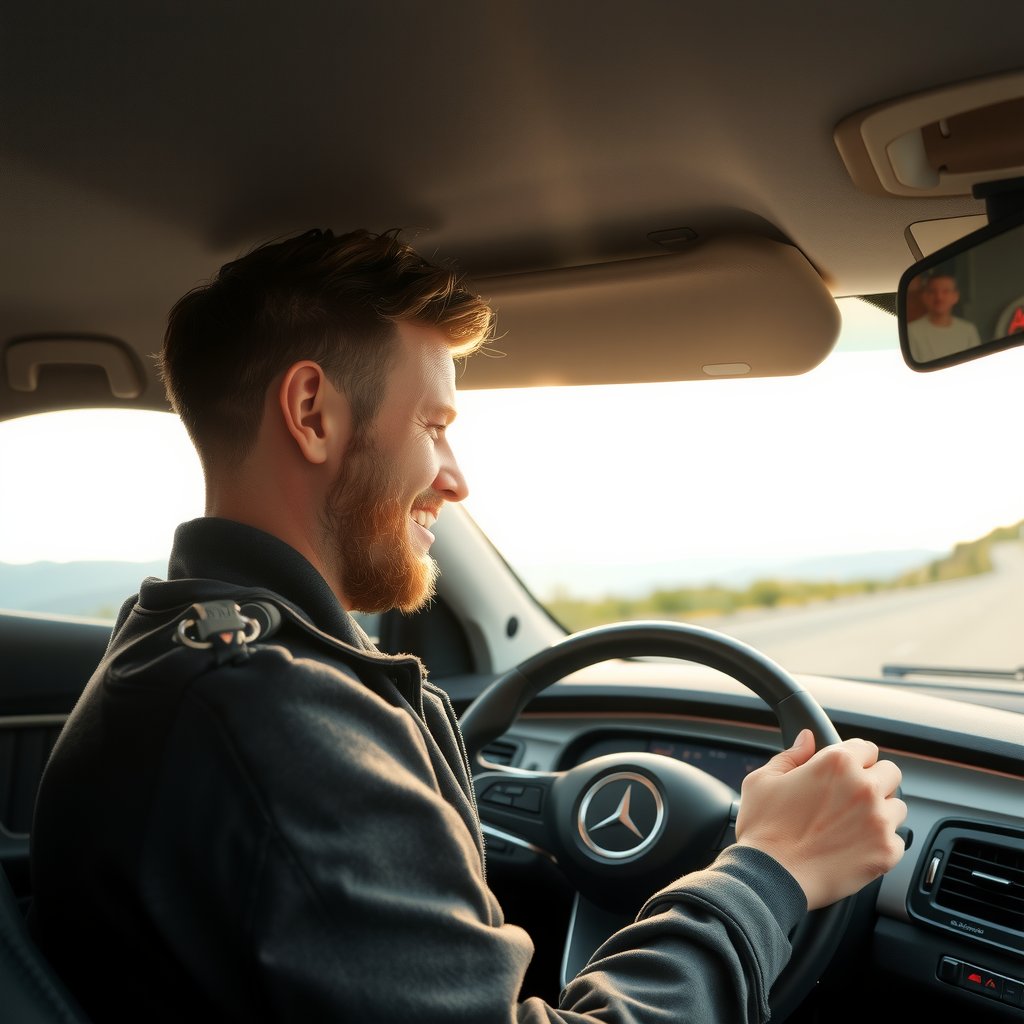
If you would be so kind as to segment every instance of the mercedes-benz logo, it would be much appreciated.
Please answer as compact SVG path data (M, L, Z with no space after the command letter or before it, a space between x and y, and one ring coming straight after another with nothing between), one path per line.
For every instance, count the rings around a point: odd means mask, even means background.
M664 821L664 806L660 792L651 780L635 772L619 772L599 778L587 791L580 805L578 816L578 828L581 839L590 853L604 860L620 861L636 857L650 846L659 835Z

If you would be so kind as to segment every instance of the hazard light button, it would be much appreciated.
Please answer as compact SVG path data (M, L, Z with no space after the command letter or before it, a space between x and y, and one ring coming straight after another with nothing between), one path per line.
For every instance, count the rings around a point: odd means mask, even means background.
M942 956L937 967L937 976L940 980L963 989L970 990L994 1000L1000 1000L1007 1005L1024 1008L1024 981L999 975L949 956Z
M978 992L997 1000L1001 1000L1002 996L1003 981L1002 977L964 964L960 982L961 987Z

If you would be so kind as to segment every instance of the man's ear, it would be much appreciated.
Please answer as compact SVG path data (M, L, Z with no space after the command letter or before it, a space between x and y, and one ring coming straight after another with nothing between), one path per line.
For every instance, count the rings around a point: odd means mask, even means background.
M294 364L285 372L278 390L278 399L285 426L297 445L303 457L312 464L324 464L339 446L344 450L351 428L351 412L346 396L333 386L320 365L312 361L306 360Z

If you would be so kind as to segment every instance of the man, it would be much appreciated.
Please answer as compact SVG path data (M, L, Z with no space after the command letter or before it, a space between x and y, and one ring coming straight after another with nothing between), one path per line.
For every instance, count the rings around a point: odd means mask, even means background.
M973 323L953 315L952 311L961 299L955 276L947 273L935 273L928 278L920 292L921 299L926 311L925 315L909 322L907 327L911 353L918 362L926 363L976 347L981 343L977 329Z
M906 811L894 794L900 771L856 739L815 755L809 732L746 782L737 843L708 870L681 879L648 903L637 922L614 935L554 1006L516 999L532 949L526 933L507 924L488 886L469 773L448 698L424 679L416 659L377 653L347 612L419 607L433 592L430 527L446 503L463 500L468 490L445 434L455 413L454 358L479 348L491 328L491 311L455 275L424 260L390 235L313 233L262 248L223 268L214 282L184 297L172 311L161 361L168 394L197 446L207 483L207 516L178 528L166 582L150 579L122 609L111 645L57 744L41 785L33 831L34 933L52 961L96 1019L280 1021L614 1021L759 1019L789 952L788 935L805 913L856 891L895 864L904 849L895 831Z

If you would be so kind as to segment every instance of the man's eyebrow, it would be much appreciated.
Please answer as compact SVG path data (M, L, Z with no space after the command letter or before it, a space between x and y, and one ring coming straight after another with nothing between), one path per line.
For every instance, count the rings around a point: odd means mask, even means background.
M451 423L457 417L457 411L453 406L446 404L433 406L430 411L433 416L444 421L446 425Z

